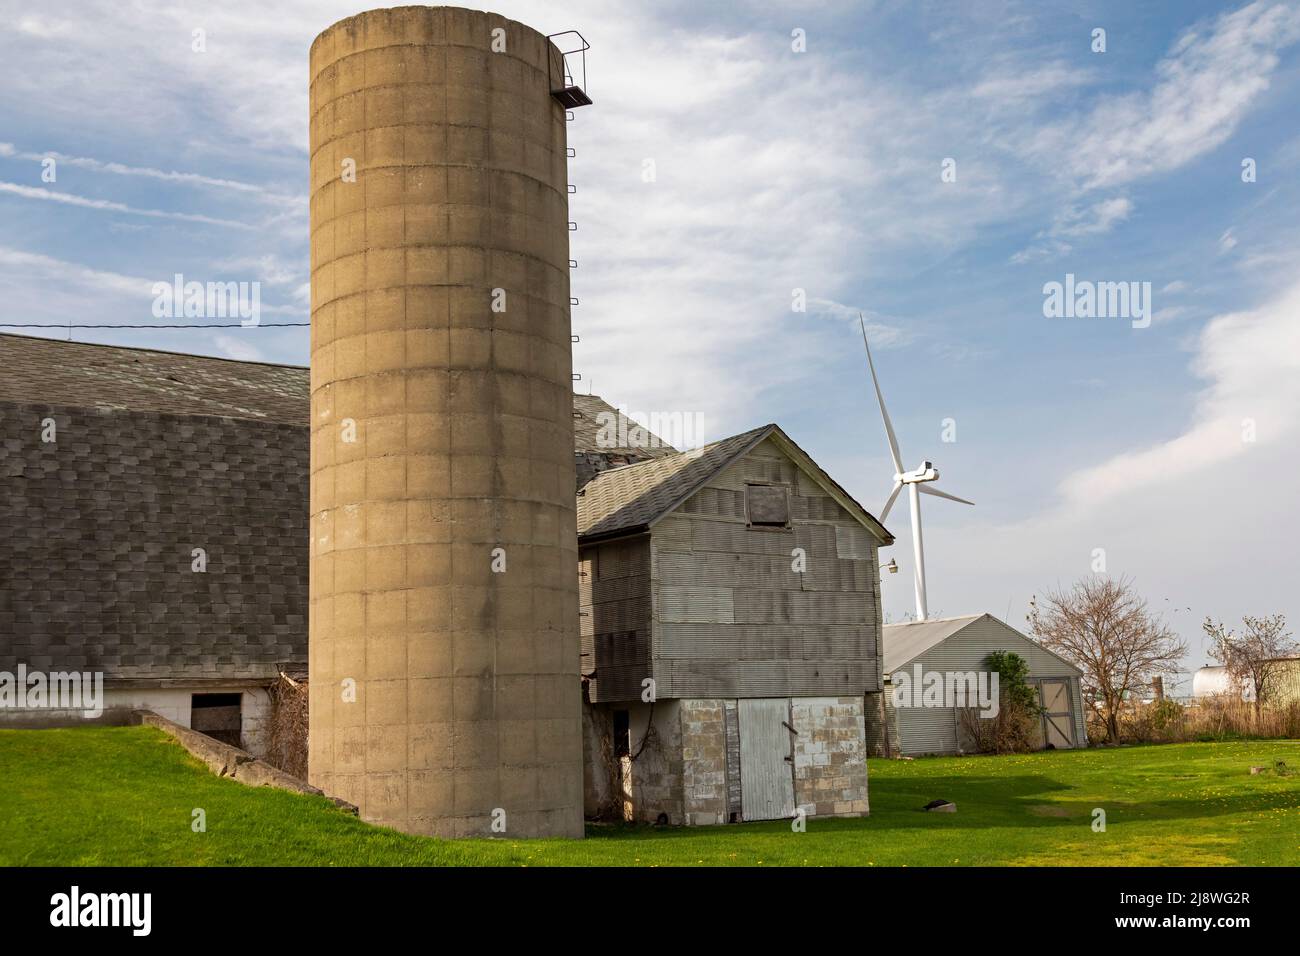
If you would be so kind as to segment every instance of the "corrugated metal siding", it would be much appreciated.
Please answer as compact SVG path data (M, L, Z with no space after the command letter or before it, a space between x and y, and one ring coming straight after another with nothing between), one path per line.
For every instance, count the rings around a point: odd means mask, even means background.
M874 540L868 531L859 525L851 526L837 525L834 530L837 557L856 560L864 560L871 555L874 545ZM834 504L833 499L825 499L830 501Z
M1271 691L1274 697L1273 703L1283 705L1300 699L1300 660L1287 660L1277 668L1277 676Z
M898 732L902 753L910 755L954 753L958 750L956 712L954 708L899 708L894 711L898 720Z
M733 590L735 623L754 624L769 623L807 625L859 624L868 620L872 609L871 595L865 592L854 593L743 589Z
M955 672L983 670L985 658L994 651L1004 650L1016 653L1029 662L1031 683L1042 677L1062 678L1070 680L1076 741L1082 746L1086 738L1078 678L1073 669L1024 635L990 616L976 620L941 643L916 657L903 668L909 672L918 662L924 671ZM910 749L909 740L920 741L927 748L934 744L933 728L944 722L953 726L955 712L953 708L901 708L894 711L904 754L952 752L957 749L955 739L948 751ZM935 713L946 716L935 719Z
M651 534L654 678L661 698L815 696L855 696L879 690L879 603L875 540L858 522L770 442L764 442L717 476L673 514L656 523ZM791 492L791 528L753 528L733 513L747 480L786 482ZM804 550L806 571L800 575L792 567L796 547Z
M681 505L681 514L693 514L697 513L721 515L741 518L745 518L745 496L743 490L720 489L706 486Z
M793 625L737 625L721 629L708 622L670 623L660 620L655 627L655 646L657 655L662 659L726 660L733 661L765 660L834 661L837 654L846 654L848 659L869 661L876 656L876 630L866 625L811 628Z
M735 588L771 587L775 581L784 589L800 589L806 576L792 571L792 558L788 555L731 554L718 552L690 552L658 551L659 537L656 529L656 553L655 568L661 581L691 580L714 587Z
M741 699L738 703L742 814L746 821L789 818L794 814L793 763L785 758L792 756L790 733L785 724L789 722L789 699Z
M651 585L649 536L642 536L580 548L579 559L579 588L582 673L589 678L589 695L592 703L640 700L643 679L651 675Z
M762 445L737 463L741 474L747 480L780 482L792 484L796 481L797 466L771 445L764 443L766 451Z
M823 696L815 689L829 685L871 689L877 675L872 661L846 661L818 662L773 660L749 661L705 660L696 658L688 660L657 660L655 671L658 693L664 697L723 697L725 687L744 687L746 697L776 696L788 688L791 696ZM865 691L854 690L854 696Z
M658 593L659 620L666 623L680 622L734 623L733 590L725 587L675 587L661 584Z

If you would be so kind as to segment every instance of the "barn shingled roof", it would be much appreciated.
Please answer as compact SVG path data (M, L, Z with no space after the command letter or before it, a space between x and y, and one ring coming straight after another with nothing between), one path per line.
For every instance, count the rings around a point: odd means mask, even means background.
M768 425L686 452L682 452L602 472L590 481L577 496L579 537L592 537L647 526L705 483L716 473L761 440L776 426Z
M893 538L881 524L837 484L775 424L768 424L691 450L602 472L583 487L577 498L579 539L590 541L605 537L645 530L706 484L711 478L767 438L772 436L787 454L885 544L893 543Z
M246 419L305 426L309 424L309 371L306 367L260 363L135 348L63 341L22 335L0 334L0 401L216 417Z
M597 395L575 393L573 397L575 445L575 451L603 454L624 455L634 455L647 458L655 458L675 454L676 449ZM626 446L609 445L600 435L611 421L618 421L616 436L627 436L632 429L641 428L649 438L646 443Z

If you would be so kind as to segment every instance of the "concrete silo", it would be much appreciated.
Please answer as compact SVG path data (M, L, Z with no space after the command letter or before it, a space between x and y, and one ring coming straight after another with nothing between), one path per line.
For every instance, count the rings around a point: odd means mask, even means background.
M311 473L310 780L330 793L360 805L363 818L411 832L448 836L582 836L582 781L571 377L565 111L551 95L554 46L535 30L496 15L447 7L406 7L362 13L327 28L311 47L312 469Z

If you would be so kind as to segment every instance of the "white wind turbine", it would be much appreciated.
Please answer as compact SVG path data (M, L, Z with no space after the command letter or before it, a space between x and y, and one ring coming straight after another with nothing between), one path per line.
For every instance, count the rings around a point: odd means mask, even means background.
M919 494L927 494L970 505L975 503L940 490L928 484L939 479L939 473L927 459L920 467L910 472L904 472L897 439L885 405L872 360L863 320L860 313L860 325L874 386L880 407L895 471L893 488L878 518L883 524L903 487L908 486L914 554L914 577L917 621L925 621L928 615L923 544Z

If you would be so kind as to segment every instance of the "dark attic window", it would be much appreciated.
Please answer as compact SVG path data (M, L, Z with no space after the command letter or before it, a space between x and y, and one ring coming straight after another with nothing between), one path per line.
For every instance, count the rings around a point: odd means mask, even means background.
M781 485L746 485L746 508L750 526L782 528L789 526L789 505L787 489Z

